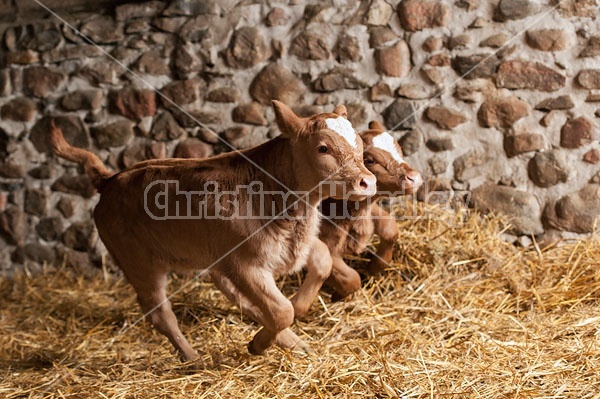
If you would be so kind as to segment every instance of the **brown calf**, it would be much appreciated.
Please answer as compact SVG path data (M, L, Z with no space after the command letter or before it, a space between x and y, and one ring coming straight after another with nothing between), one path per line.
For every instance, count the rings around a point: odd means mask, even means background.
M350 198L363 199L375 193L375 176L364 167L362 156L362 142L347 120L339 116L345 113L345 106L337 107L334 112L300 118L281 102L272 101L281 136L251 149L229 153L207 159L166 159L145 161L117 174L111 174L94 154L71 146L65 141L61 131L54 127L51 136L55 153L61 157L82 164L101 195L94 212L94 218L99 234L107 249L136 291L141 308L153 325L168 338L186 361L199 356L180 331L166 293L168 273L203 269L224 294L263 326L249 344L249 352L259 355L274 343L289 348L305 345L289 328L295 316L306 312L324 281L330 274L332 262L327 247L318 239L319 215L315 207L323 197L328 198L341 183L356 191ZM308 277L290 301L280 292L275 283L276 276L297 271L306 264ZM295 193L307 193L299 201ZM330 186L323 182L337 182Z
M328 245L333 262L333 271L326 283L335 289L334 300L343 298L358 290L361 283L359 274L344 262L343 257L345 253L361 254L364 250L374 232L379 236L380 242L377 252L368 265L367 273L376 274L384 270L392 259L393 248L398 236L396 221L390 214L378 205L377 200L385 197L385 193L408 195L414 193L422 183L422 178L419 172L411 168L402 158L402 150L390 134L384 131L384 127L376 121L371 121L368 130L359 134L364 142L364 161L366 166L377 178L378 194L365 201L354 201L331 199L324 200L322 204L322 213L331 220L321 223L320 239ZM345 215L350 217L339 219L330 219L334 215Z

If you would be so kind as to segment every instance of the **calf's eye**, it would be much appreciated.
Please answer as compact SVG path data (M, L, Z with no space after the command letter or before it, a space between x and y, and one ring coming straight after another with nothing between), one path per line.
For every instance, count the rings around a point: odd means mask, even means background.
M365 158L364 163L365 161L365 164L371 165L375 163L375 160L372 158Z
M328 152L328 150L327 146L323 145L318 147L318 151L319 153L323 153L323 154Z

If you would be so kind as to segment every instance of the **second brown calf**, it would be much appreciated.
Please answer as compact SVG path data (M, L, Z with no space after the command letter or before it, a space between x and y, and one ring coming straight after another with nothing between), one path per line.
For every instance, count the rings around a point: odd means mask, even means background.
M354 201L327 199L321 204L323 215L330 220L321 223L320 238L329 248L333 263L332 273L325 283L334 289L333 299L341 299L360 289L361 281L359 273L346 264L343 258L344 254L359 254L363 252L375 232L380 238L378 250L366 268L369 274L376 274L386 269L392 260L394 245L398 237L396 219L380 206L378 201L389 195L406 195L413 194L423 182L421 175L403 160L401 147L379 122L374 121L369 124L369 130L359 134L364 142L364 161L366 166L377 178L378 194L365 201ZM340 219L340 215L348 216Z

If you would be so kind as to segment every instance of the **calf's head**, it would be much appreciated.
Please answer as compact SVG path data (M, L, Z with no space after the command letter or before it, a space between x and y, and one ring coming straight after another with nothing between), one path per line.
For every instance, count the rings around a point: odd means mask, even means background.
M404 161L401 148L394 138L389 134L381 124L376 121L372 121L369 125L369 130L362 132L360 135L364 142L364 162L366 166L377 178L379 190L394 193L398 193L407 195L415 192L423 182L422 178L419 172L413 169Z
M320 192L323 197L331 197L341 199L362 200L376 193L376 178L363 164L363 145L362 141L348 120L346 109L343 105L336 107L333 113L323 113L304 118L298 116L288 107L279 101L273 101L276 120L284 138L291 141L294 173L302 190Z

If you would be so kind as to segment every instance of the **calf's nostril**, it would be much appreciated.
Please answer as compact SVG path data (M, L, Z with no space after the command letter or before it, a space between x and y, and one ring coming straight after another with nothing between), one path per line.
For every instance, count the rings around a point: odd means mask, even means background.
M361 179L359 184L361 188L366 189L368 188L368 183L364 180L366 179Z

